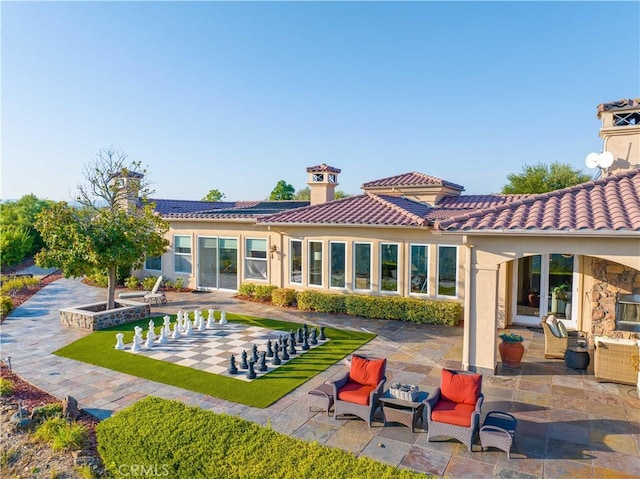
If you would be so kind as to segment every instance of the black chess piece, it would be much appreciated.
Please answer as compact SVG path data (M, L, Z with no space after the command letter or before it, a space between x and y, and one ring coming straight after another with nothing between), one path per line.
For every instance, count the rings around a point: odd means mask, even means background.
M295 346L295 341L291 341L289 344L289 348L288 351L289 355L296 355L297 353Z
M266 352L264 351L260 351L260 357L257 368L259 372L264 372L268 370L268 368L266 364Z
M282 360L288 361L290 358L290 357L287 351L287 347L283 347L282 352Z
M309 341L311 345L316 345L318 344L317 335L317 329L315 328L313 328L311 332L310 338Z
M255 379L257 375L254 369L254 362L255 361L251 360L249 362L249 369L247 375L248 379Z
M266 357L268 357L270 358L274 356L274 353L272 347L272 343L270 339L269 339L267 343Z
M305 335L303 338L303 342L301 348L302 350L306 351L310 349L310 348L307 337Z
M281 364L281 358L280 360L277 344L274 352L274 356L272 360L272 364L277 366Z
M290 332L289 342L291 343L295 343L296 339L296 333L292 330Z
M324 341L327 339L324 332L325 327L323 326L321 326L320 329L320 333L319 340Z
M229 366L228 370L230 374L234 375L238 373L238 369L236 365L236 363L235 356L232 354L229 361Z
M309 337L309 332L308 327L306 323L304 323L303 326L303 333L304 337Z
M242 354L241 352L241 356L240 369L244 369L242 370L248 369L247 357L247 353L246 350L243 350Z
M259 358L256 344L254 344L252 348L252 353L251 360L255 363L257 362Z

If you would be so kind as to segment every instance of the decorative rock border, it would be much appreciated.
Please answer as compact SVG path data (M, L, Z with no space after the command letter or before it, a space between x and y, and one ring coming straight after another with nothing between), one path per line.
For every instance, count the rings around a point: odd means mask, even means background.
M92 303L59 310L60 314L60 322L62 326L91 331L95 331L130 322L149 317L150 315L150 304L124 300L115 300L116 308L111 310L106 310L106 302Z

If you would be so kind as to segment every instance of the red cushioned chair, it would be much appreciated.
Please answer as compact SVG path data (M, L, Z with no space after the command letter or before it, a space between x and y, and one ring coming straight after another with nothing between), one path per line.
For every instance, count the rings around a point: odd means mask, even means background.
M427 440L431 441L432 437L441 436L452 437L462 442L472 451L472 447L479 425L482 404L484 397L481 391L482 381L482 375L463 371L451 371L443 368L442 373L441 385L427 398L423 420L423 424L427 424L428 430Z
M378 399L382 396L385 382L386 359L365 358L354 354L352 358L350 371L337 381L332 382L334 402L334 418L338 419L338 416L356 416L366 421L370 427L374 414L379 405Z

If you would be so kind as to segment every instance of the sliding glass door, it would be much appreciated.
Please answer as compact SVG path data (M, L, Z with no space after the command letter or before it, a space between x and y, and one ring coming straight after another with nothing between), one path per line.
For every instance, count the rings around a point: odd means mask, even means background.
M197 284L198 288L209 289L225 289L234 291L238 289L237 272L237 239L233 238L198 237L198 267Z

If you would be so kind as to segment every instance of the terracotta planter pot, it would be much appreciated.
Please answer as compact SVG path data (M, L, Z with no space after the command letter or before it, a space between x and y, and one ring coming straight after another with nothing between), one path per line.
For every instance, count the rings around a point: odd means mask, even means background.
M516 367L520 365L522 357L524 353L524 345L520 342L503 342L499 344L499 348L500 356L504 365L510 367Z

